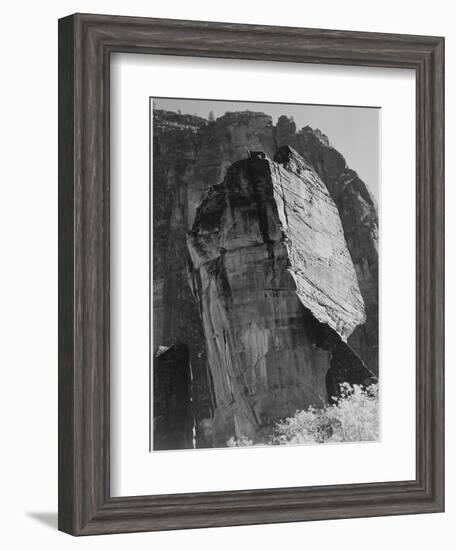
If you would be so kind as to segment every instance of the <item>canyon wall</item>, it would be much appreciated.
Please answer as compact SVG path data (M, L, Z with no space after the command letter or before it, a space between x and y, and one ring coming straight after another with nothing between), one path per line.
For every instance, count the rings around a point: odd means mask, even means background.
M377 373L378 331L378 288L377 216L375 203L363 182L347 166L343 158L320 132L307 128L297 131L292 120L281 117L275 127L268 115L248 111L229 113L212 122L202 118L155 110L153 127L153 346L187 345L192 378L191 398L197 448L221 443L222 431L216 427L225 423L219 404L223 385L212 369L214 346L207 342L208 329L203 307L204 301L197 291L206 276L200 266L189 272L188 266L202 261L195 248L199 244L193 240L190 246L194 260L190 260L186 241L188 230L194 229L192 240L198 233L195 219L201 222L196 213L210 188L224 180L233 163L246 158L249 151L263 151L271 160L275 155L277 163L264 159L272 173L280 173L279 182L292 181L303 173L325 192L325 210L330 199L332 217L338 224L345 246L342 256L331 256L324 246L322 258L338 268L325 270L324 262L315 257L315 244L307 235L319 233L314 229L303 238L301 228L308 228L306 216L286 218L296 206L286 209L278 191L273 191L275 207L287 234L281 242L257 244L257 248L266 247L261 254L255 246L238 253L238 261L264 263L255 270L277 273L277 281L285 285L283 291L273 285L264 290L269 297L278 292L284 293L280 298L263 300L269 316L270 308L289 319L288 328L277 329L291 343L280 346L287 351L280 362L282 370L289 357L296 357L292 364L302 361L302 373L290 377L300 382L291 401L302 408L304 402L315 400L317 405L336 392L338 381L349 375L343 372L344 364L352 374L359 368L360 378L365 376L363 361L372 372ZM252 409L251 400L242 398L244 424L252 426L251 420L268 423L266 399L261 397ZM250 360L264 366L261 355L269 338L252 329L243 336L253 341ZM349 284L342 285L353 295L343 298L332 291L341 284L328 275L347 277L347 272L337 271L342 266L349 271ZM283 372L273 384L277 395L293 385L283 379L287 374ZM284 412L278 396L271 408L278 414ZM323 289L317 284L323 271L327 279ZM247 213L247 225L257 223L248 218L261 212ZM340 317L342 303L347 303L348 311ZM292 153L282 145L291 145L297 152ZM263 255L272 249L275 259ZM207 209L208 224L214 213ZM224 301L217 293L217 307ZM269 183L271 189L280 188L277 183ZM307 338L311 345L304 344L300 339ZM300 264L306 266L299 275ZM322 209L321 220L327 214ZM267 349L271 358L272 348Z
M358 327L350 339L350 344L359 354L374 373L378 375L378 220L376 201L366 185L353 170L348 167L343 156L331 146L327 137L319 131L307 126L298 131L294 121L282 115L278 120L275 133L278 147L290 144L305 160L311 164L326 186L338 209L346 240L356 271L359 285L366 307L366 322Z
M222 184L212 187L197 212L195 223L189 237L194 292L200 304L215 397L212 435L215 446L224 445L230 436L237 439L245 437L257 442L261 430L307 406L324 404L332 387L327 378L328 373L352 383L365 383L372 375L345 342L357 326L365 321L364 306L352 261L347 248L337 209L326 188L314 170L292 149L284 147L276 154L276 162L261 158L238 161L231 166ZM346 371L341 373L338 365L342 363Z
M153 119L153 171L152 175L153 219L153 348L183 343L188 346L193 378L192 400L196 429L196 447L212 446L210 426L214 408L211 375L207 360L206 346L200 314L188 281L188 253L185 234L193 225L196 210L208 188L216 182L221 181L232 162L246 157L248 149L261 149L273 156L275 149L272 118L262 113L243 112L229 113L212 123L200 117L156 110Z
M153 352L162 347L185 344L189 354L189 363L192 369L192 413L197 424L212 415L211 397L205 340L199 311L188 282L187 263L188 253L186 243L190 190L189 182L201 143L200 131L208 123L203 118L167 113L164 117L154 116L153 163L153 205L152 226L153 248L153 280L152 284L153 298ZM196 443L198 447L210 446L211 442L206 439L203 431L197 430ZM160 400L164 391L158 382L154 387L153 402ZM181 436L184 441L189 442L185 429ZM154 448L158 448L155 444L158 441L154 438Z

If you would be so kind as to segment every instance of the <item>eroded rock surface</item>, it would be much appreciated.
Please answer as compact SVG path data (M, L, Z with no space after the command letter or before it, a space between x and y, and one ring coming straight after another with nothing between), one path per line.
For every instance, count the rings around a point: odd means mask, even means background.
M193 224L196 210L208 188L223 179L229 166L235 161L246 157L249 149L266 151L270 156L275 152L272 118L264 114L251 112L229 113L213 122L195 116L178 114L174 112L155 110L153 122L153 337L154 346L161 345L169 346L182 341L188 346L193 376L192 395L196 426L196 446L205 447L212 445L209 426L213 412L213 393L202 323L197 304L192 294L187 273L188 256L186 234ZM153 397L158 398L159 386Z
M154 353L158 345L169 346L184 343L187 347L193 375L192 386L192 400L197 426L204 418L208 418L212 415L211 394L207 370L206 347L199 310L188 282L187 264L188 254L186 244L189 204L189 195L192 187L189 182L201 143L201 132L208 123L204 119L170 112L164 113L159 112L154 115L153 166L153 285L153 339ZM204 432L197 430L196 438L198 447L205 447L211 444L204 438ZM153 401L161 399L162 389L158 382L154 387Z
M350 339L350 343L373 372L378 376L378 218L376 201L366 185L358 176L356 172L348 167L343 156L331 146L327 137L319 131L307 126L298 131L294 122L283 115L278 121L276 128L277 146L291 145L316 171L326 186L338 209L346 240L356 271L359 285L366 308L366 322L358 327Z
M194 292L201 311L214 392L213 439L215 445L223 445L231 437L247 437L255 441L262 428L305 407L324 403L335 379L344 377L344 381L362 383L372 375L346 341L356 327L365 321L364 305L351 258L347 248L337 209L326 187L311 166L288 146L277 152L276 161L258 158L239 161L231 166L222 184L212 187L198 210L189 241Z

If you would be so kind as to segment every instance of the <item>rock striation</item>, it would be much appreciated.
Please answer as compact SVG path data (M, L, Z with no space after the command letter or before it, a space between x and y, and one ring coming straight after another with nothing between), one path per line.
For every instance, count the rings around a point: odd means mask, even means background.
M263 271L271 276L270 267L288 291L271 286L268 296L278 292L289 297L282 306L268 298L264 304L275 304L277 313L291 319L287 330L284 326L278 331L292 342L299 341L301 329L312 344L313 362L318 376L308 367L302 367L301 377L282 372L277 383L276 393L284 392L287 376L299 382L292 402L298 402L315 382L315 392L304 399L316 399L315 406L337 391L339 381L358 372L360 380L365 378L365 364L374 374L378 373L378 222L375 202L365 185L321 132L306 127L298 131L292 119L281 117L275 126L268 115L249 111L229 113L213 122L200 117L155 110L153 128L153 338L154 351L160 346L186 345L191 367L191 413L195 429L196 447L203 447L221 444L222 432L217 427L223 415L220 406L220 381L212 368L213 347L207 341L207 328L202 309L204 301L198 292L205 269L198 247L199 225L209 224L216 211L206 210L207 220L202 220L201 213L210 200L221 201L215 190L227 187L226 178L239 170L267 169L273 174L269 188L275 198L267 203L268 215L254 222L262 210L254 210L244 214L248 228L255 223L265 232L264 220L273 223L270 210L275 205L278 217L275 222L283 239L240 249L238 261L244 256L252 271L245 281ZM254 415L250 399L241 399L247 409L241 416L257 419L250 426L267 423L269 418L260 418L266 409L278 414L283 410L283 398L277 397L271 410L261 396ZM326 209L331 213L331 227L346 243L336 255L332 240L324 233L321 221L327 216ZM318 197L298 205L291 198L297 187L314 191ZM255 333L252 356L259 365L265 365L260 355L265 346ZM268 158L245 161L249 151L264 151ZM281 370L293 353L293 344L281 346L289 351L283 356ZM343 277L346 296L340 294L339 277ZM193 229L190 244L191 260L187 246L187 232ZM264 250L274 252L274 259L264 255ZM295 315L288 310L290 301L294 303ZM154 401L161 391L157 384ZM243 337L248 339L252 333L247 330ZM315 244L321 249L317 259Z
M207 361L206 346L200 314L188 281L188 252L186 242L187 231L192 228L196 210L208 188L223 178L229 166L235 161L247 157L247 149L261 149L272 155L275 149L272 118L264 114L251 112L229 113L213 122L192 115L182 115L169 111L155 110L153 121L153 319L153 348L184 342L188 346L193 377L192 392L193 413L195 418L197 447L212 446L209 428L214 408L211 375ZM159 397L160 389L156 386L157 390L154 399Z
M356 271L359 285L366 308L366 322L358 327L350 339L350 343L373 372L378 376L378 218L376 201L365 184L358 176L356 172L348 167L343 156L331 146L327 137L322 133L307 126L298 131L294 122L285 116L278 118L276 129L277 146L290 145L295 148L304 159L311 164L326 186L337 207L347 243Z
M257 158L239 161L232 165L222 183L211 188L198 210L193 228L189 237L194 293L200 305L214 390L213 440L216 445L223 445L231 436L256 440L259 432L276 420L293 414L297 409L326 402L328 391L334 392L327 374L334 379L338 376L351 383L363 383L372 376L361 360L345 342L355 328L365 321L364 305L351 258L347 248L337 209L326 187L311 166L289 147L278 150L275 160Z

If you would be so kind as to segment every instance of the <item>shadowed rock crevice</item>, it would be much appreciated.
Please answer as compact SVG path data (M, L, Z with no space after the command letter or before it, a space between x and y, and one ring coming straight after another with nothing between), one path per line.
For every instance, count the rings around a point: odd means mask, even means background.
M192 378L188 347L184 344L176 344L168 348L162 347L155 353L153 365L153 381L154 391L153 414L154 421L153 432L153 450L184 449L193 448L193 435L194 417L191 399L191 388Z

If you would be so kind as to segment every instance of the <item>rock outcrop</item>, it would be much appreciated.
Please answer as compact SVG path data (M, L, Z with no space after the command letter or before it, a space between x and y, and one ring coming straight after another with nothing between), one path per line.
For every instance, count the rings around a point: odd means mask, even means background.
M191 369L189 359L189 352L187 346L183 344L177 344L168 348L164 347L158 350L154 355L153 372L153 379L154 387L160 388L160 392L156 392L153 404L153 450L185 449L193 447L193 415L191 399Z
M328 390L334 393L331 381L341 377L351 383L363 383L372 376L361 360L345 342L355 328L365 321L364 303L359 290L356 274L345 240L337 209L325 186L311 166L289 147L278 150L275 163L268 159L255 158L236 162L229 170L222 184L212 187L198 210L189 241L194 292L200 305L214 390L213 440L215 445L222 445L231 437L256 439L261 430L279 419L293 414L297 409L326 402Z
M364 306L359 310L350 300L351 308L366 315L366 321L359 320L356 329L348 314L337 328L337 308L326 295L319 298L323 300L318 309L315 300L310 318L322 328L328 327L354 355L353 362L358 364L360 358L375 373L378 367L378 281L377 224L376 206L365 185L347 166L342 156L330 146L326 137L316 130L306 129L297 131L293 121L282 117L275 127L269 115L249 111L230 113L211 122L204 118L165 111L154 111L153 128L153 348L184 343L188 350L192 373L192 412L196 433L196 447L213 446L213 418L217 407L215 383L208 358L208 348L200 308L193 289L194 274L189 278L188 266L190 262L186 240L188 231L193 228L197 210L209 188L222 181L233 163L246 158L249 151L264 151L271 160L283 145L291 145L302 158L288 160L302 165L298 169L311 173L327 190L339 214L339 219ZM299 255L302 246L307 245L306 256L312 247L310 243L302 243L297 223L294 219L289 225L288 247L291 255ZM316 294L318 275L310 282L296 276L294 285L300 285L302 296ZM336 386L342 370L329 367L326 384L320 380L324 400L326 386ZM282 166L273 168L283 173L295 171L286 169L287 160L281 158ZM320 353L332 354L328 349L318 348ZM319 262L312 264L319 269L323 269ZM347 336L350 348L343 342ZM155 400L161 390L157 387Z
M265 151L270 155L274 154L275 147L272 118L264 114L251 112L228 113L213 123L199 117L166 111L155 110L153 122L153 335L154 348L160 345L168 346L184 341L189 349L193 378L192 395L196 429L196 447L212 446L210 431L207 427L211 420L214 408L211 375L207 361L206 346L200 314L189 285L187 271L188 257L186 234L193 224L196 210L208 188L223 178L229 166L235 161L246 157L248 149Z
M291 145L306 161L310 163L325 184L338 209L346 240L356 271L359 285L366 308L366 322L358 327L350 339L350 343L373 372L378 376L378 218L376 201L365 184L354 171L348 167L343 156L330 145L327 137L318 130L314 130L308 126L298 131L294 122L283 115L278 121L276 128L277 146Z

